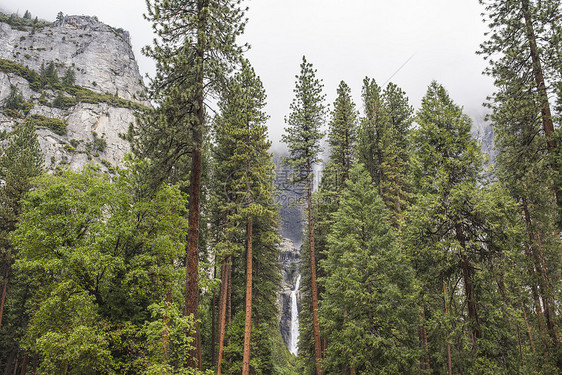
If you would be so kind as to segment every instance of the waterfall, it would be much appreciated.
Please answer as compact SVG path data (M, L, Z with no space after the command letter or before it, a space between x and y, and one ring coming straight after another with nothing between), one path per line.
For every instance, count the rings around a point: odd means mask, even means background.
M291 292L290 296L291 306L291 331L289 351L293 354L297 354L297 347L299 331L298 309L297 304L297 293L300 285L300 281L301 277L299 274L296 281L295 288Z

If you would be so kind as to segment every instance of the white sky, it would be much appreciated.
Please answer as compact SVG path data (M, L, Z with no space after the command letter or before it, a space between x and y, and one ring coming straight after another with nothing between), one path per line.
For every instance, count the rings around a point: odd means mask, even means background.
M382 86L410 57L412 59L390 80L406 91L412 105L417 109L430 82L435 79L446 87L455 102L465 107L466 112L479 119L484 111L481 105L493 91L492 79L481 74L487 64L475 52L484 38L486 27L481 20L482 7L477 0L247 0L249 22L242 40L251 44L252 48L247 55L262 79L268 95L269 130L272 138L278 139L284 128L284 117L288 114L296 75L303 55L315 66L319 78L323 80L328 105L334 101L339 81L344 80L350 86L358 109L362 111L361 98L362 79L366 76L373 78ZM152 74L155 65L140 53L142 46L150 44L153 37L151 26L142 16L145 9L145 0L0 0L0 9L22 15L28 9L34 16L53 21L59 11L71 15L96 15L103 22L115 27L120 27L130 32L134 51L142 73Z

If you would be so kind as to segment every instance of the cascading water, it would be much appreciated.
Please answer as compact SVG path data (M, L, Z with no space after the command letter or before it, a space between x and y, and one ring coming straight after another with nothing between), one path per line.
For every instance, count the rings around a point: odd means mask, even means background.
M298 275L296 280L295 287L291 292L290 296L291 306L291 331L289 351L293 354L297 354L297 349L299 330L298 310L297 303L297 294L300 284L301 275Z

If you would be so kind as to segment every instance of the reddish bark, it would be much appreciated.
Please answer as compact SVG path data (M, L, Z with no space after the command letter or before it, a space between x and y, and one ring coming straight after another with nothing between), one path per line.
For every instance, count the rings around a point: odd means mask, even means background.
M218 343L219 347L218 351L217 368L217 375L221 375L222 371L221 367L223 358L224 341L226 328L227 303L228 295L228 291L230 283L230 256L224 263L221 270L221 286L219 294L219 305L218 338Z
M247 231L248 233L247 256L247 268L246 272L247 274L246 281L245 322L244 347L243 354L243 362L242 375L249 375L249 370L251 333L252 313L252 232L253 228L252 223L252 218L249 218Z
M318 319L318 293L316 275L317 275L316 268L316 261L314 245L314 231L312 209L312 182L310 177L307 177L307 195L308 217L309 244L310 252L311 280L312 302L313 323L314 335L315 353L316 375L322 375L321 363L322 357L320 337L320 331ZM307 171L309 175L313 172L310 163L307 163Z

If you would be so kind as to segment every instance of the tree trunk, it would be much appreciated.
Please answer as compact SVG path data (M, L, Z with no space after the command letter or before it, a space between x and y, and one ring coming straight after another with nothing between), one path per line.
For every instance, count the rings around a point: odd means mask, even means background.
M479 326L479 322L472 281L470 266L467 254L466 242L463 229L461 223L455 223L456 237L460 244L462 249L461 257L463 278L468 309L468 312L472 327L473 342L476 343L477 339L481 338L481 331Z
M320 332L318 317L318 295L316 275L316 261L314 245L314 233L312 209L312 190L313 188L311 178L312 168L310 163L307 163L307 196L309 243L310 251L311 281L312 303L314 338L315 350L315 357L316 375L322 375L321 363L322 355L321 349Z
M222 371L221 367L223 358L224 341L226 328L227 302L228 296L228 292L230 281L230 274L229 270L230 264L230 258L229 256L222 266L221 275L221 285L219 299L219 311L218 334L219 346L217 364L217 375L221 375Z
M38 358L38 354L34 352L33 363L32 375L36 375L37 373Z
M213 292L211 309L212 313L211 320L212 318L211 335L211 366L215 367L216 361L216 306L216 294L214 290ZM216 262L214 268L214 273L213 278L216 279L217 269Z
M555 345L558 342L557 335L551 312L551 301L549 297L549 281L546 269L543 268L543 263L540 258L536 249L535 242L536 244L531 218L528 204L526 198L522 198L524 216L529 239L528 255L531 257L530 261L534 264L530 266L532 269L532 275L534 275L538 285L538 294L535 298L538 300L539 296L542 303L542 307L540 301L537 305L538 310L545 309L540 313L545 319L548 332Z
M524 317L525 322L528 333L529 338L531 346L532 352L535 353L534 340L533 341L532 330L530 324L529 324L527 316L525 307L523 301L521 301L521 306Z
M191 351L188 361L188 367L201 369L201 347L198 320L198 296L199 292L198 281L198 257L199 235L200 207L201 180L202 166L203 130L205 120L204 95L204 83L203 66L206 48L205 41L200 35L205 32L206 20L204 16L204 10L208 0L197 0L198 29L196 53L200 64L196 79L196 111L197 121L192 124L193 143L191 173L189 206L186 269L185 316L193 315L195 329L191 335L196 347Z
M243 364L242 375L249 375L250 350L252 315L252 228L252 218L249 218L248 223L248 229L247 262L246 294L245 319L244 347L243 352Z
M14 350L12 350L7 360L5 369L4 374L5 375L9 375L11 367L16 355L16 351Z
M526 32L530 50L533 66L533 73L538 92L541 105L541 114L543 129L546 136L548 149L552 157L551 167L557 175L559 170L555 157L557 146L554 127L551 112L546 85L539 55L530 7L529 0L521 0L521 5L522 11L525 21ZM562 201L562 195L558 183L554 182L554 190L558 206Z
M163 318L164 328L162 334L162 340L163 354L165 362L168 363L169 355L169 341L170 321L168 313L168 309L171 303L171 291L169 288L166 294L165 305L165 309Z
M3 273L2 288L2 294L0 302L0 329L2 325L3 312L5 303L5 301L7 292L7 288L9 272L9 263L6 263L5 268L4 275Z
M451 350L451 346L449 342L449 332L447 327L446 329L447 349L448 370L448 375L452 375L452 367ZM443 280L443 285L444 301L445 313L448 317L448 307L447 300L446 287L445 280Z
M420 329L420 337L422 353L423 357L422 357L420 366L422 370L430 370L429 351L428 345L427 332L425 324L425 309L423 306L420 314L422 323Z
M185 316L193 316L195 329L191 334L194 343L196 343L196 347L191 351L188 366L194 368L198 367L196 361L199 350L197 339L198 326L197 322L198 318L198 251L199 229L200 192L201 172L201 152L200 148L195 148L192 153L192 170L190 191L188 232L187 245L187 249L186 270L187 276L185 292ZM201 139L201 133L194 130L194 133L198 133L199 139Z
M26 373L27 364L28 358L28 352L25 352L24 356L20 373L20 375L25 375Z

